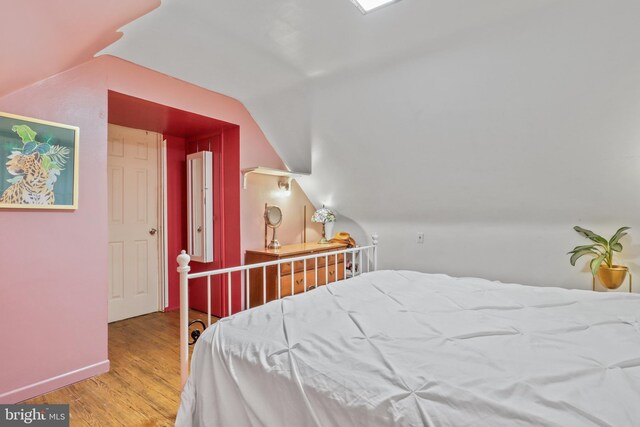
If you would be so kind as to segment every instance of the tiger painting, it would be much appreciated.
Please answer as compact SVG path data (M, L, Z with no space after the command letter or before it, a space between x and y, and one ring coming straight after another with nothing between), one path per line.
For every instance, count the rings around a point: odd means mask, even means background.
M18 152L14 152L8 157L9 161L5 164L9 173L17 177L22 177L5 190L0 198L0 203L17 205L21 204L54 205L54 192L52 191L49 173L42 165L42 157L38 151L28 155Z

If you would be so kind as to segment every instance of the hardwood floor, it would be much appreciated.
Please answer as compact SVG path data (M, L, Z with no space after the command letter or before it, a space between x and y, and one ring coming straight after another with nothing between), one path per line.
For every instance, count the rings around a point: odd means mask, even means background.
M27 401L24 403L43 404L69 403L70 407L70 426L173 426L180 400L179 343L179 311L164 313L155 313L109 324L109 348L110 372L66 387ZM192 311L190 319L199 318L206 322L206 314Z

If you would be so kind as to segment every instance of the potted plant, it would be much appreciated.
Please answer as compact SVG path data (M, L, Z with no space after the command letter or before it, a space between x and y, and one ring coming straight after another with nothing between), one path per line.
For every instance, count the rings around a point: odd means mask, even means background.
M580 257L587 255L594 256L590 263L590 269L593 276L597 275L601 282L609 289L617 289L625 280L628 269L626 266L615 265L613 262L613 252L622 252L623 246L618 241L627 234L626 231L631 227L622 227L608 240L597 234L589 230L576 226L573 229L593 242L592 244L578 246L568 253L571 255L570 262L573 267Z

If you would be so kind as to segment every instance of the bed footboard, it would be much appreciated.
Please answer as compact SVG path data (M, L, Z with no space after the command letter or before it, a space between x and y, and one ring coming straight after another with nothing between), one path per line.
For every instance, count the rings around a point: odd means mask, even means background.
M255 264L244 265L190 274L190 256L183 250L177 258L178 266L177 270L180 276L180 353L181 387L184 387L187 380L189 368L189 338L193 339L192 345L198 339L199 332L189 335L189 326L195 322L200 323L204 329L204 322L198 321L189 322L189 280L207 277L207 327L211 325L211 278L217 276L221 277L226 288L227 310L228 315L232 315L232 273L241 272L241 302L242 310L252 309L249 302L250 282L249 270L262 269L264 279L266 275L267 267L275 266L280 274L280 268L284 264L290 264L292 277L295 271L294 262L302 262L304 266L304 271L308 271L306 262L313 260L312 266L309 271L315 270L316 284L318 276L318 258L324 258L325 265L329 265L333 260L338 266L338 256L341 255L349 259L350 267L344 262L344 279L377 270L377 252L378 238L377 234L372 234L372 245L328 252ZM282 286L278 273L277 286L278 294L276 299L280 299ZM263 301L267 302L266 280L263 280ZM304 293L316 287L307 286L306 273L304 279ZM291 280L291 294L293 294L293 280ZM334 280L338 282L338 273ZM325 283L329 283L328 276Z

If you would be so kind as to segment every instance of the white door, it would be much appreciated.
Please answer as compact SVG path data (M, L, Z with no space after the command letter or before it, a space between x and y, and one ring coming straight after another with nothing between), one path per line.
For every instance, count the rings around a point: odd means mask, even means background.
M158 239L158 150L159 134L110 124L108 134L108 159L109 281L109 322L125 319L159 310Z

